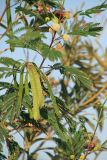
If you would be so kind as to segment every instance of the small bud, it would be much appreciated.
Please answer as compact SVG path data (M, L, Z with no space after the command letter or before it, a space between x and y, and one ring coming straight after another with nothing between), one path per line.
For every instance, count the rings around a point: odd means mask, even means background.
M70 19L71 18L71 14L70 11L66 11L64 12L64 16L66 19Z
M54 32L52 28L49 28L49 32L53 34Z
M98 139L93 139L91 143L88 144L88 149L90 150L94 149L97 145L98 143Z
M45 19L46 22L50 21L50 19L51 18L47 17Z
M63 37L64 42L65 41L69 41L70 40L70 36L68 34L64 34Z
M101 145L99 144L97 145L95 146L97 147L94 147L93 151L99 151L101 149Z
M60 25L58 23L54 23L52 27L51 28L55 31L59 31L60 29Z
M53 24L54 23L58 23L59 20L55 15L52 19Z
M63 48L62 44L59 43L57 44L55 49L58 51L63 51Z
M43 11L43 7L42 6L38 6L38 12L42 12Z
M75 160L75 155L70 155L70 160Z
M47 13L48 12L50 12L50 8L51 10L50 6L46 6Z
M80 160L84 160L85 156L83 153L80 157Z

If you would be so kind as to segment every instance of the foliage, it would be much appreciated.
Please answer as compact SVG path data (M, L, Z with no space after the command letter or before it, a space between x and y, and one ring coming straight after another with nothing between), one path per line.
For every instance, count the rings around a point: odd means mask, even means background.
M98 23L86 21L85 17L91 18L93 14L100 13L106 10L107 6L106 1L100 5L84 11L83 10L79 11L74 14L69 11L66 11L64 7L64 1L48 0L19 0L14 4L11 5L12 1L6 0L5 6L6 7L3 13L0 17L0 26L5 32L1 35L0 40L5 40L2 38L6 38L5 41L9 47L0 52L2 54L0 58L0 128L0 159L3 160L7 159L11 160L16 159L27 159L31 160L38 159L40 153L44 152L53 160L85 160L89 154L94 153L96 156L103 151L107 151L107 140L103 143L99 142L99 137L96 136L97 128L103 129L103 125L106 107L106 100L103 104L102 102L106 97L107 82L103 80L107 74L106 70L107 66L106 60L102 61L92 43L89 41L87 36L91 36L95 37L101 34L103 27ZM26 60L22 59L22 53L20 53L20 59L11 58L11 53L14 56L16 48L28 49L29 55L32 49L34 56L39 54L43 60L40 65L35 61ZM91 107L96 110L98 116L96 118L96 124L83 112L85 109ZM16 140L14 132L18 134L22 139L23 146ZM44 65L45 60L51 60L51 65ZM7 155L4 153L3 148L5 144L8 151ZM6 57L4 51L11 51L10 56ZM56 72L56 77L52 77L53 72ZM13 16L13 6L16 10ZM92 132L89 132L88 127L91 127ZM55 145L55 147L51 146L52 141ZM98 64L95 63L94 59L97 60ZM3 19L6 13L6 20ZM87 39L83 39L80 37L86 37ZM48 146L45 143L50 142Z
M91 17L91 14L100 13L105 10L106 10L107 6L106 1L104 2L100 5L96 6L86 10L87 11L80 11L75 14L75 15L79 13L80 15L84 15L90 17Z

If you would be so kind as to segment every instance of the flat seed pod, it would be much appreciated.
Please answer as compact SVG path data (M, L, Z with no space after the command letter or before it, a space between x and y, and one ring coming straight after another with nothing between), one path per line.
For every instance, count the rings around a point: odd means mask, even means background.
M29 73L31 86L33 99L33 109L32 107L33 114L33 118L36 120L40 119L40 115L39 108L41 108L44 104L44 98L43 94L40 80L40 76L37 71L33 64L29 62L27 65L28 73Z

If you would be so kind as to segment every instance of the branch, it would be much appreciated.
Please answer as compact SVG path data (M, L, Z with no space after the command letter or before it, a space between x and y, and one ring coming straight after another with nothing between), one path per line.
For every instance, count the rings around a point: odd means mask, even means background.
M103 105L103 106L102 105L99 113L99 115L98 120L96 126L92 137L90 141L90 145L94 139L96 132L98 128L99 123L101 119L101 116L103 111L103 107L105 103L107 101L105 101ZM83 160L85 160L90 153L89 150L89 146L86 152L85 156Z
M88 105L94 101L98 96L99 95L107 88L107 82L98 92L91 96L88 100L83 103L81 107L77 110L76 109L76 113L78 113L83 110L87 108L87 104Z
M49 48L51 48L55 38L56 32L57 31L55 31L52 37L52 38ZM41 69L42 66L46 59L47 58L43 58L43 59L40 65L39 69Z
M2 19L5 14L5 13L9 6L10 2L10 0L8 0L5 8L0 18L0 24L2 20Z
M1 54L11 49L9 48L5 48L4 50L0 51L0 55Z
M104 68L107 69L107 62L106 62L102 60L101 59L99 55L95 52L92 53L95 58L100 65Z
M94 99L98 97L97 96L101 93L102 93L103 90L107 88L107 82L97 93L91 96L91 98L90 98L82 104L84 105L82 106L85 106L92 102L93 102Z

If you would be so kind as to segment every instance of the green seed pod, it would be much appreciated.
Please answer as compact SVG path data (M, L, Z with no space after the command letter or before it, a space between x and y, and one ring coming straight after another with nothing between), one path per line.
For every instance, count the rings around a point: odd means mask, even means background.
M33 103L32 113L33 111L33 117L35 120L39 120L40 119L40 115L39 108L41 108L44 104L44 98L43 94L40 80L40 76L36 69L32 63L28 63L27 66L28 71L30 79L31 87L32 91Z

